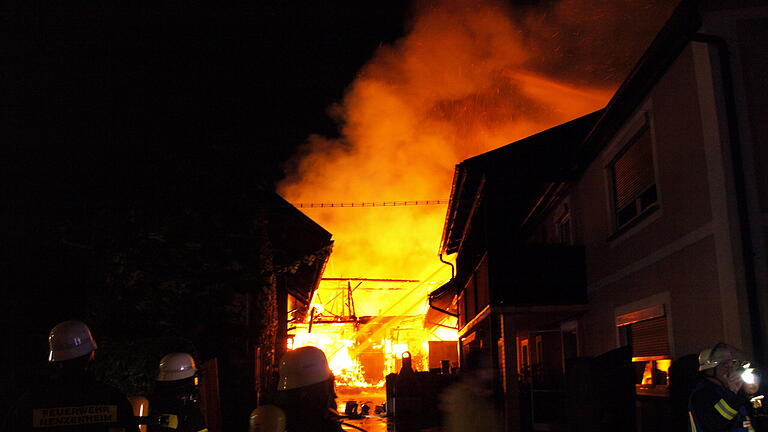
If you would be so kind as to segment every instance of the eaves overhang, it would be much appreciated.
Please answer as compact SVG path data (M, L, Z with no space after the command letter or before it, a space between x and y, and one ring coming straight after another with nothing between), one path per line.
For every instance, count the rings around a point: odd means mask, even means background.
M534 194L549 182L563 182L573 180L573 149L581 143L603 111L599 110L592 113L499 148L466 160L456 166L441 244L441 252L451 254L458 251L471 222L472 216L487 193L496 200L507 201L503 204L509 210L514 208L514 214L527 214L532 203L528 202L529 195ZM512 189L521 193L507 197L499 194ZM514 196L526 196L525 200L520 200Z
M471 211L478 198L478 188L482 181L482 171L470 169L464 162L456 166L450 199L446 216L442 238L440 252L447 254L452 254L457 252L470 219Z

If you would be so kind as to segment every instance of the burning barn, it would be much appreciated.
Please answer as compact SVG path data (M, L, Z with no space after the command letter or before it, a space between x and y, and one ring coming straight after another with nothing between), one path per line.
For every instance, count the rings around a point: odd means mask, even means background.
M386 375L398 372L402 366L402 355L406 352L410 353L414 369L424 371L440 367L442 360L446 360L455 367L457 359L456 342L456 329L449 326L425 326L426 295L434 285L406 279L346 278L324 278L314 296L307 319L303 322L297 321L293 324L288 343L289 347L312 345L320 347L325 351L341 389L368 389L374 392L383 392ZM356 302L355 298L366 298L366 293L377 297L378 301L364 303Z

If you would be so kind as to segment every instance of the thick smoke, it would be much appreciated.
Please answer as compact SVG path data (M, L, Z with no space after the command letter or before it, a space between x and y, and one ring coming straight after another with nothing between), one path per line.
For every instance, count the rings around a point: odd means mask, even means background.
M294 162L294 170L280 186L280 191L290 202L345 202L448 199L454 167L460 161L601 108L670 13L669 0L641 4L630 0L567 0L536 7L529 5L515 10L502 2L448 0L419 3L409 33L395 44L381 47L352 83L343 101L333 109L340 123L341 140L312 135ZM326 276L423 279L441 265L436 257L445 215L445 206L422 206L355 209L305 209L308 215L335 235L336 244ZM446 279L447 270L436 279Z

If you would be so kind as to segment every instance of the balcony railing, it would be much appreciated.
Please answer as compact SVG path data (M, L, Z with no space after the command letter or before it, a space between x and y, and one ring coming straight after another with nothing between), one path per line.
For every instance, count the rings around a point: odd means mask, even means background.
M498 248L488 255L488 266L491 302L494 304L512 306L535 306L580 304L586 302L586 281L584 247L559 244L528 244L508 249Z

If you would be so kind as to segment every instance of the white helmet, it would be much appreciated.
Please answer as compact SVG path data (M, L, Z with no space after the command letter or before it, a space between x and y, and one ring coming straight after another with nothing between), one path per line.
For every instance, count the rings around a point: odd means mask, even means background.
M186 353L171 353L166 355L161 359L156 380L159 381L175 381L193 377L197 371L193 357Z
M95 351L97 346L87 325L81 321L69 320L57 324L50 332L48 340L49 342L49 354L48 358L49 362L55 362L68 360L83 356Z
M746 363L744 354L738 349L722 341L714 346L706 349L701 352L698 358L699 362L699 371L702 371L714 368L723 363L732 360L744 364Z
M306 386L324 381L328 379L332 376L325 354L319 348L312 346L304 346L287 352L283 357L280 363L279 370L279 375L278 390L287 390Z
M286 417L284 411L280 408L274 405L262 405L253 410L250 415L249 428L249 432L286 432Z

